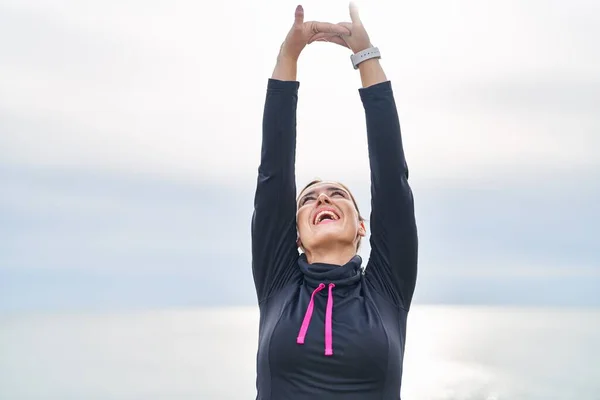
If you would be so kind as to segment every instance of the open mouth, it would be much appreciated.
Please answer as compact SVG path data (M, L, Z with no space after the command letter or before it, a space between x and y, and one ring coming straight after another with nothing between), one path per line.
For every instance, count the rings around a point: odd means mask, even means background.
M322 210L315 215L313 222L316 225L331 223L337 221L340 217L332 210L328 209L326 210Z

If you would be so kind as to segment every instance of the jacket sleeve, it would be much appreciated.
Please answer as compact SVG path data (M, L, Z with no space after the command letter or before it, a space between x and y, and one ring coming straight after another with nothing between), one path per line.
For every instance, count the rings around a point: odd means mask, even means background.
M365 274L367 280L384 295L398 306L409 310L416 283L418 244L413 195L408 182L408 170L403 148L398 115L390 80L365 88L358 89L365 110L368 142L369 159L371 174L371 235L370 239L371 251Z
M252 263L253 278L259 302L270 296L274 291L284 286L293 276L299 254L296 241L296 204L295 163L296 141L296 116L299 82L269 79L264 107L261 156L254 202L254 210L251 223Z

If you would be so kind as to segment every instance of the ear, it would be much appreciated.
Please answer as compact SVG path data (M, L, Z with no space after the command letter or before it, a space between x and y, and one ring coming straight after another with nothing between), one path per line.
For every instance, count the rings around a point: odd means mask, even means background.
M301 249L303 252L304 250L302 244L302 243L299 237L298 236L297 243L297 247Z
M366 227L364 221L360 221L359 224L358 235L362 237L366 236Z

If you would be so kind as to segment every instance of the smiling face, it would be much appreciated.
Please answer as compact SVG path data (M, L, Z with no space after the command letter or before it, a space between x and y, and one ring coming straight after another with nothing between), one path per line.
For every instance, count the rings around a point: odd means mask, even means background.
M361 238L366 234L363 220L359 213L355 202L351 194L343 185L333 182L318 182L309 184L301 193L298 199L297 210L297 224L299 236L299 245L305 252L318 247L324 248L328 247L353 246L357 249Z

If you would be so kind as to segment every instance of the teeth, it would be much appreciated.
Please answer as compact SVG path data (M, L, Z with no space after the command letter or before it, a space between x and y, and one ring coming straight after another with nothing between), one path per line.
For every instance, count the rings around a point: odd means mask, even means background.
M316 217L315 220L317 224L322 221L322 219L325 215L329 215L334 220L338 220L338 218L336 214L330 211L326 210L319 212Z

